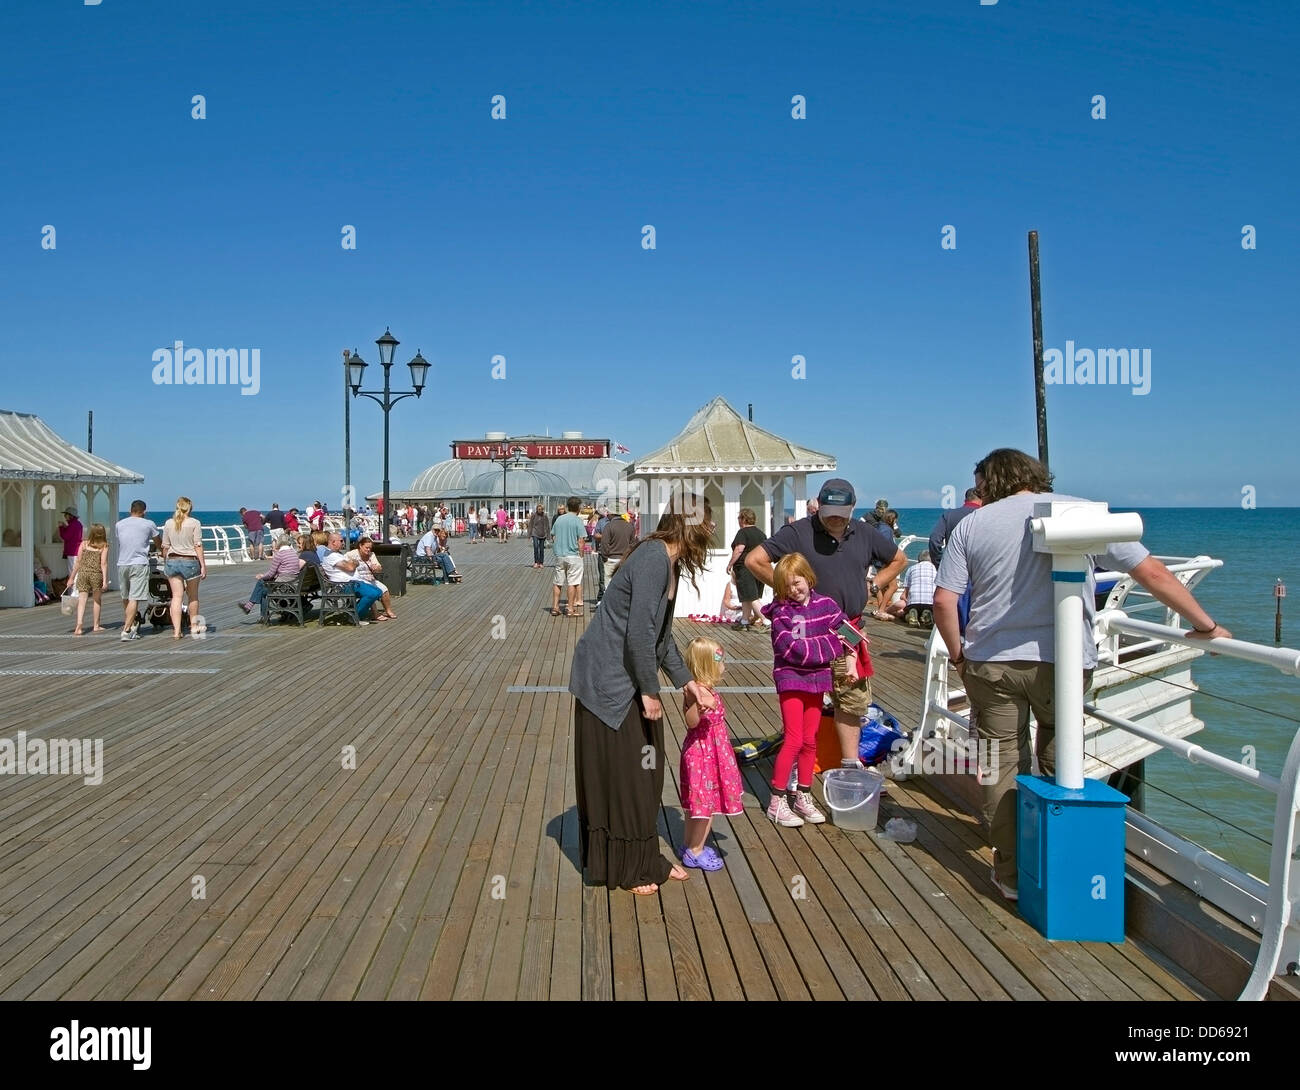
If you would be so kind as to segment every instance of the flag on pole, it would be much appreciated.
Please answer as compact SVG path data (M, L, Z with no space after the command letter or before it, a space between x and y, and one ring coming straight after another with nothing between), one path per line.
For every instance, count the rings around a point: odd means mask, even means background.
M615 447L617 453L622 454L629 454L631 449L626 446L616 442Z

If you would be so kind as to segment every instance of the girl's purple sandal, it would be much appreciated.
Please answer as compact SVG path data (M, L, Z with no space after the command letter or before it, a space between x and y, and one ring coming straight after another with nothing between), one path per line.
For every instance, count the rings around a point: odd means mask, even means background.
M724 865L723 861L712 847L706 846L697 854L692 852L688 849L683 848L681 857L684 865L689 868L694 868L712 872L723 869Z

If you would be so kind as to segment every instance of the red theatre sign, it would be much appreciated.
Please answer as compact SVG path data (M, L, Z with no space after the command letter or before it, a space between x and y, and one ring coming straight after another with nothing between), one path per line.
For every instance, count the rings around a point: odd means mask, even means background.
M528 458L541 459L572 458L577 459L595 459L608 457L608 441L549 441L521 443L453 443L453 457L459 459L487 459L496 454L499 458L502 451L522 451Z

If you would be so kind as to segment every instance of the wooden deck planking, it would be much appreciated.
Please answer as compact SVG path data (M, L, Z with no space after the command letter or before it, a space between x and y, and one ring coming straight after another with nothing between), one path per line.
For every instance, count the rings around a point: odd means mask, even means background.
M104 738L106 779L93 789L68 776L0 777L0 995L9 998L757 998L1194 998L1203 992L1136 946L1047 943L992 893L979 827L921 780L892 785L881 812L918 821L918 841L906 847L827 826L777 830L764 817L770 761L746 771L745 814L715 823L714 838L728 866L645 898L584 886L576 861L571 699L561 691L509 691L509 686L565 686L574 643L588 622L549 617L550 573L530 569L527 544L457 546L465 585L415 588L394 603L400 620L363 629L259 628L233 609L257 565L213 573L204 587L204 614L219 627L207 641L68 637L66 620L48 610L8 611L1 669L206 669L215 673L0 676L0 698L14 708L9 731ZM924 643L912 632L872 623L878 698L907 725L914 725ZM727 686L770 687L770 643L761 635L679 621L678 642L706 633L728 650ZM684 725L676 695L666 698L667 772L660 824L669 851L681 846L675 782ZM728 693L729 719L736 735L769 734L780 725L773 694ZM357 746L357 770L340 767L343 745ZM190 896L195 874L208 880L205 901ZM585 597L594 599L594 568L589 568Z

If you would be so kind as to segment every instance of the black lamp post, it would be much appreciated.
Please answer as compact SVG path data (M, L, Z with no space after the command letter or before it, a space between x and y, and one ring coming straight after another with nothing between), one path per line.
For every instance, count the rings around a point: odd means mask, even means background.
M386 327L385 334L376 340L384 373L383 391L364 391L360 389L367 364L355 353L348 358L346 363L353 396L364 396L376 401L383 411L384 428L383 439L384 462L383 477L383 512L381 516L381 540L385 543L389 542L388 521L391 517L389 462L390 445L389 436L389 414L393 405L410 396L420 397L426 382L430 365L419 352L408 364L414 389L395 393L390 388L390 372L396 347L400 344Z
M345 418L344 441L345 467L342 512L345 522L350 519L351 514L348 508L354 507L354 499L352 495L350 469L350 402L349 391L351 382L348 366L351 355L351 351L345 348L343 352L345 387L344 396Z
M501 465L503 472L503 506L508 508L507 481L509 469L520 467L526 459L526 452L524 448L516 445L509 448L502 446L490 455L490 460Z

